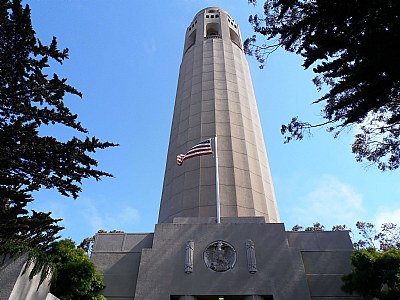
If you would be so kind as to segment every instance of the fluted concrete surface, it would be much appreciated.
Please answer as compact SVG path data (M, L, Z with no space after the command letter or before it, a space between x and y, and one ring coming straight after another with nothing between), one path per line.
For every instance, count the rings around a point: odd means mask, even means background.
M267 155L251 78L247 62L243 51L239 27L225 11L219 8L207 8L197 14L187 29L182 62L180 69L164 182L159 218L159 223L171 223L174 217L216 217L215 160L213 156L196 157L185 161L182 167L176 165L176 154L184 153L199 142L217 135L218 147L221 212L221 217L240 217L263 216L268 223L280 222Z

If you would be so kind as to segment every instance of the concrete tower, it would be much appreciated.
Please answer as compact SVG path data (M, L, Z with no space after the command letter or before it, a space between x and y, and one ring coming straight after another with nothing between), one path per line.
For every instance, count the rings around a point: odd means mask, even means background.
M121 233L97 234L91 257L107 286L103 292L107 299L120 300L318 300L324 299L357 300L341 291L341 276L350 271L350 257L353 246L346 231L327 232L287 232L279 219L264 142L248 66L243 52L239 27L225 11L219 8L208 8L199 12L187 28L176 98L159 218L153 233ZM221 222L216 224L215 177L215 161L211 155L187 159L180 168L176 163L176 154L185 153L195 144L217 135L220 180Z
M199 12L187 28L176 96L163 189L158 223L172 223L174 217L216 217L215 190L215 160L208 156L188 160L179 168L176 163L177 154L184 153L194 145L206 138L218 136L219 176L219 183L221 207L221 217L247 217L262 216L270 223L280 222L259 116L248 65L244 54L239 27L228 13L220 8L208 8Z

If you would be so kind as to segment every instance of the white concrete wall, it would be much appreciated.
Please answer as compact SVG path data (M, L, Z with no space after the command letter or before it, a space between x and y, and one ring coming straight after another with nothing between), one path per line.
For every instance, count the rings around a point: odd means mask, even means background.
M40 285L40 281L41 273L37 274L31 279L29 279L29 275L33 267L33 263L28 267L25 273L23 273L25 266L24 264L10 296L8 300L19 300L23 299L28 300L50 300L59 299L54 296L50 294L49 298L48 298L50 286L51 275L50 273Z
M26 254L16 258L8 256L0 268L0 300L55 300L59 298L49 293L51 275L49 274L40 285L40 280L41 275L40 273L36 275L31 279L28 278L33 267L32 263L24 273L24 270L28 256Z

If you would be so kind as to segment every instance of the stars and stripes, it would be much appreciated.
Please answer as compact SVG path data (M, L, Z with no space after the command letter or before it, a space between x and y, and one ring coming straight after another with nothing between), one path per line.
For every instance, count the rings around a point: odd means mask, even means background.
M207 155L212 154L213 153L211 145L211 139L207 139L194 146L185 154L181 154L177 155L177 162L178 166L182 165L184 160L198 156Z

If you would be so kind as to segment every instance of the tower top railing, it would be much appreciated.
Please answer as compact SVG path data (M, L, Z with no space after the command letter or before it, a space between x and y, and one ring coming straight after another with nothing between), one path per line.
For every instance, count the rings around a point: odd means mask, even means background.
M219 33L218 35L210 35L205 37L205 39L222 39L222 37Z

